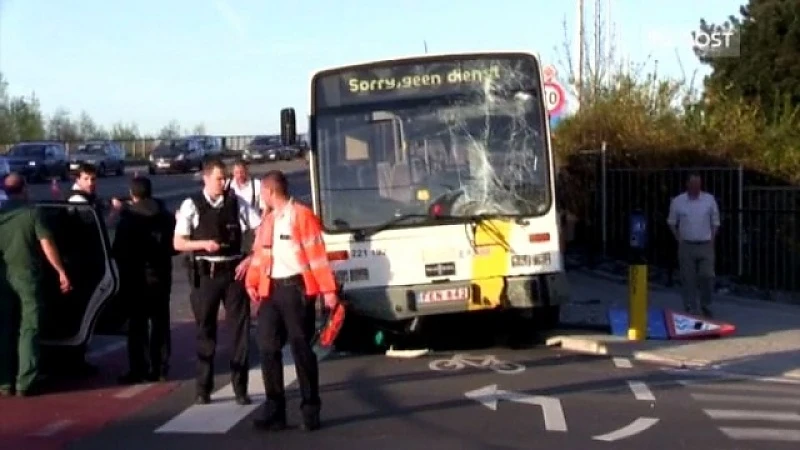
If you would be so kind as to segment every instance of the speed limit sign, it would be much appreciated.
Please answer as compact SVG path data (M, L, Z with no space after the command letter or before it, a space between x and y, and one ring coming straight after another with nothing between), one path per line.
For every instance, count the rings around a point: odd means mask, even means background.
M550 115L555 116L559 115L561 113L565 106L566 101L564 88L557 82L552 81L544 84L544 98L547 109Z

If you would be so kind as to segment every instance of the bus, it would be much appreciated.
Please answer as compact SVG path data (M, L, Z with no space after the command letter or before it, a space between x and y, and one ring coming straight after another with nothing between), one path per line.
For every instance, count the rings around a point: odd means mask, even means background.
M558 324L559 307L568 297L555 199L554 167L540 61L533 53L493 52L421 56L351 65L319 71L312 76L308 137L310 142L309 163L313 210L320 216L329 257L349 308L348 312L403 333L413 331L430 316L491 312L513 313L525 327L548 328ZM281 109L281 136L287 146L297 139L294 107Z

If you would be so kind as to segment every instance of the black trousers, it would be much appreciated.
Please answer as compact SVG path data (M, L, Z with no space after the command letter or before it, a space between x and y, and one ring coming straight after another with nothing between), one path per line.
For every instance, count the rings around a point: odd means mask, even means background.
M142 376L152 375L158 377L167 375L169 368L169 360L171 351L170 307L171 281L168 276L161 280L151 279L146 279L134 290L135 296L130 299L130 314L127 339L127 344L130 372L135 375Z
M190 295L190 300L197 327L197 371L196 386L198 394L210 394L213 388L214 362L217 340L217 317L221 303L224 305L228 324L232 332L232 352L230 362L231 380L235 393L243 395L247 393L249 363L248 358L250 310L248 297L242 282L234 279L234 264L230 264L224 269L216 269L213 274L206 270L200 270L198 280Z
M305 295L302 278L298 276L283 280L273 280L270 298L263 301L259 308L257 338L261 353L261 365L267 398L266 415L285 415L285 395L283 371L282 350L288 341L293 357L301 395L301 409L304 414L318 413L320 408L318 362L311 343L315 327L315 304Z

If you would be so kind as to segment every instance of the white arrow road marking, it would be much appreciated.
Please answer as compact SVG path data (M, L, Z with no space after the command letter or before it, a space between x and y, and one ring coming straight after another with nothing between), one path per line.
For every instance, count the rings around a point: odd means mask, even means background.
M498 401L502 399L508 401L538 406L542 407L545 429L549 431L554 431L567 432L567 427L566 420L560 400L557 397L528 395L526 394L498 389L496 384L493 384L467 392L463 395L472 400L475 400L491 410L496 411L498 406Z
M627 438L645 431L659 422L659 418L644 417L640 417L629 424L621 428L605 434L594 436L593 439L600 441L611 442Z

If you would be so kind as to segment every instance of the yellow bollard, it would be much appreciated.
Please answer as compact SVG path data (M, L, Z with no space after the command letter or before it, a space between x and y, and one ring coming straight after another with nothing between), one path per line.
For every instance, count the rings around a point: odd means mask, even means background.
M638 341L647 339L647 332L648 272L648 267L644 264L632 264L629 268L629 318L628 339Z

